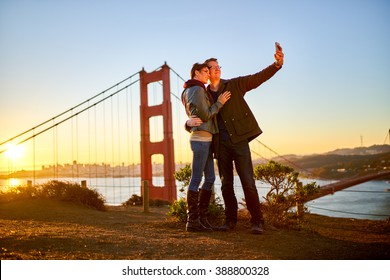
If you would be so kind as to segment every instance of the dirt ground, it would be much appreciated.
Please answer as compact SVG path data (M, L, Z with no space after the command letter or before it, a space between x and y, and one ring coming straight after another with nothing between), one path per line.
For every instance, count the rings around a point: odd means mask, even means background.
M184 231L184 224L173 221L167 216L168 208L150 208L150 213L144 213L141 207L110 207L106 213L75 204L45 200L23 200L0 204L0 259L79 260L87 259L96 260L154 259L161 260L175 259L194 260L205 259L209 260L226 259L323 260L327 259L338 260L361 259L365 260L390 258L390 225L385 221L379 221L333 218L315 215L307 215L307 224L300 230L277 229L266 225L266 232L261 235L250 234L248 221L243 218L239 220L236 230L229 232L189 233Z

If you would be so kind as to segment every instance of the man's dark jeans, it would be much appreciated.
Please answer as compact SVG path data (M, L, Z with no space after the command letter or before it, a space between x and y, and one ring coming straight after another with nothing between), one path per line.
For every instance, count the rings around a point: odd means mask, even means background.
M221 190L225 205L225 210L226 220L229 222L237 222L237 215L238 205L234 190L234 177L233 162L241 182L247 207L251 215L251 223L256 223L263 222L263 218L260 206L259 198L255 183L251 155L248 141L244 141L234 144L230 140L226 141L219 141L219 152L218 163L219 173L222 185Z

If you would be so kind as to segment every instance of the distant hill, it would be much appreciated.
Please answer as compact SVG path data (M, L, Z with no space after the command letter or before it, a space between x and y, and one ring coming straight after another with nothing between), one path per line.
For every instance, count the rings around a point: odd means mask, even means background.
M304 156L290 155L274 158L274 160L293 167L297 171L306 176L313 177L331 179L339 179L368 174L378 171L390 169L390 145L376 145L369 147L360 147L352 149L339 149L324 154L310 155Z
M333 151L326 153L327 154L347 155L372 155L390 152L390 145L372 145L374 146L367 147L347 148L341 149L337 149Z

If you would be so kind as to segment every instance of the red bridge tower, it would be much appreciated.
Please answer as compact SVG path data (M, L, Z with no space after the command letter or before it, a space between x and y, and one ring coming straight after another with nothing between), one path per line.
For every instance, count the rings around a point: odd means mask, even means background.
M176 187L174 175L175 170L174 157L174 150L172 124L172 115L170 95L170 67L165 63L160 70L149 73L145 72L144 69L140 72L140 90L141 98L140 111L141 133L141 181L147 180L149 183L149 195L150 199L159 199L171 202L177 199ZM151 157L155 154L161 154L164 159L164 187L157 187L153 185L152 162ZM148 104L148 84L162 80L163 90L163 99L162 104L150 106ZM163 140L159 142L151 142L150 137L150 118L156 116L163 116Z

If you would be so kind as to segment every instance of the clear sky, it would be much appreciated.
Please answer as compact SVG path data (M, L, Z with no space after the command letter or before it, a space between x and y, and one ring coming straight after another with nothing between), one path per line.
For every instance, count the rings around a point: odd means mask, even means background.
M264 1L252 0L230 1L175 1L169 0L159 1L43 0L38 1L0 0L0 140L3 141L52 117L91 97L124 78L143 69L151 72L165 62L183 77L188 78L192 64L210 57L217 57L222 68L222 78L228 78L255 73L273 62L274 42L279 40L285 52L285 66L270 81L247 94L246 98L253 110L264 133L258 138L281 154L303 154L322 153L336 149L383 144L390 126L390 16L390 2L385 0L289 1Z

